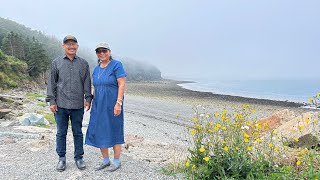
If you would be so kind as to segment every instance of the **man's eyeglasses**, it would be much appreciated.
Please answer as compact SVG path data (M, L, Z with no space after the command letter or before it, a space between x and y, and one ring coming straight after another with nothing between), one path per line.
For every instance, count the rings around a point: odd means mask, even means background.
M96 54L105 53L109 52L108 51L108 49L98 49L97 51L96 49Z
M66 43L63 45L69 46L67 47L75 46L78 44L76 43Z

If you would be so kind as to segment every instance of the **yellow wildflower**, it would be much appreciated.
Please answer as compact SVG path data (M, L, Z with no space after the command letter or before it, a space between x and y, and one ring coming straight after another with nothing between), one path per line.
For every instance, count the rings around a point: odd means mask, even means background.
M259 143L263 141L259 138L258 138L255 140Z
M298 125L300 126L298 127L300 131L302 130L303 126L302 125Z
M208 162L210 158L208 157L204 157L203 159L207 162Z
M294 138L294 141L298 142L300 140L298 138Z
M176 116L177 117L180 115L177 113Z
M217 112L215 113L214 114L215 117L219 116L219 113Z
M226 131L228 129L225 127L223 127L222 130Z
M314 124L318 124L318 120L314 120L313 122Z
M320 92L318 92L316 96L319 97L320 96Z
M200 124L196 124L194 127L194 129L196 129L200 130L201 129L201 125Z
M209 127L211 127L213 125L212 122L210 122L206 125Z
M264 125L265 127L269 125L267 123L263 123L263 127Z
M205 151L205 150L202 146L199 150L201 153Z
M247 149L249 151L251 151L251 146L248 146Z
M213 133L214 131L211 129L208 130L209 133Z
M194 121L198 121L199 119L196 117L193 118Z
M269 145L270 148L274 146L273 145L271 142Z
M191 135L195 135L195 130L193 128L191 131Z
M249 119L247 122L247 125L250 125L251 123L251 121Z
M287 147L288 146L284 145L283 148L286 149Z
M260 123L256 124L256 127L259 129L261 129L261 125L259 124Z
M189 167L190 164L187 160L186 165L186 167Z
M250 111L253 113L255 113L255 110L253 109Z
M249 138L250 137L247 133L243 133L244 138Z
M222 125L218 123L214 128L216 129L214 130L219 130L219 129L221 126Z
M301 161L299 159L296 163L297 166L298 164L298 167L301 163Z
M244 142L248 143L249 141L249 139L248 138L244 138Z
M223 149L224 151L228 151L229 150L227 146L226 145Z
M237 151L241 149L238 147L235 148Z
M192 168L195 169L196 167L196 165L193 165Z
M309 102L313 103L313 98L311 97L307 99L309 100Z
M310 119L306 119L305 121L308 125L310 123Z
M242 114L235 114L235 118L240 120L244 119L243 118Z
M278 147L275 147L274 150L277 151L278 151Z

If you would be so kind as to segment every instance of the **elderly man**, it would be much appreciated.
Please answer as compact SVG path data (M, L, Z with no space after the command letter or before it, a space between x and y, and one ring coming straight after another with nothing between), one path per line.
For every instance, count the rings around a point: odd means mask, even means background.
M81 170L86 168L83 158L84 151L83 148L83 140L82 125L84 109L89 110L91 105L92 96L91 91L91 80L88 62L75 54L78 48L78 41L74 36L68 35L63 40L63 48L66 55L59 57L52 61L51 70L48 79L47 96L46 100L50 103L50 109L54 114L57 127L56 138L56 151L59 156L59 160L56 169L61 172L65 170L66 166L66 137L68 129L68 123L70 118L72 128L74 143L74 157L77 168Z

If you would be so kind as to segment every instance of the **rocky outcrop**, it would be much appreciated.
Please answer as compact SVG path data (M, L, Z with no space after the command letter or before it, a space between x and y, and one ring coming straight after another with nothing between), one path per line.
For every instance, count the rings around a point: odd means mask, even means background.
M288 145L292 147L311 147L318 146L320 142L320 126L318 122L319 112L308 112L301 115L295 117L293 112L291 112L288 110L284 110L275 114L270 117L262 119L258 122L263 123L268 123L268 127L270 128L270 133L272 129L276 133L272 135L269 133L266 133L263 138L264 139L269 141L272 136L273 138L276 144L280 144L283 142Z

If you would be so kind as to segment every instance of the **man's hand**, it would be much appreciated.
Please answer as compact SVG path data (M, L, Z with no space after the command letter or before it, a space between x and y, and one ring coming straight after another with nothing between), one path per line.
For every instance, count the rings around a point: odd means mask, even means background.
M85 106L86 111L89 111L91 107L91 102L85 102L84 106Z
M51 105L50 108L50 110L54 113L58 111L57 105Z

